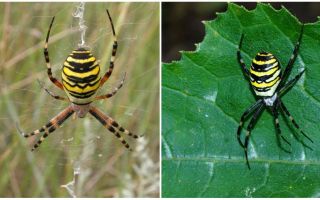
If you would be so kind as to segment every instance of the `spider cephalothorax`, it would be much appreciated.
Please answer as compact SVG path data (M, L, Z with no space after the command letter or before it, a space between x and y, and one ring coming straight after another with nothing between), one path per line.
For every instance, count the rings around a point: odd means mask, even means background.
M241 55L240 51L244 35L242 34L240 41L239 48L237 52L237 57L240 64L245 75L250 79L250 83L257 97L259 98L258 101L248 108L243 114L241 118L237 133L237 138L240 145L244 148L247 165L250 170L250 166L248 160L247 150L250 136L255 123L262 112L267 106L273 116L277 134L277 141L280 148L289 153L292 152L282 147L281 139L290 146L292 145L289 142L281 133L278 116L280 110L285 114L302 135L312 142L313 142L300 128L293 118L280 98L282 94L294 85L300 78L304 72L304 70L298 74L295 78L285 83L290 73L298 53L301 40L303 33L303 26L302 26L299 38L283 74L281 72L280 62L278 60L273 54L266 52L261 52L256 55L251 64L250 70L247 69ZM248 125L244 143L242 142L240 137L244 121L251 113L254 113ZM301 140L300 141L306 148L312 149Z
M134 134L120 126L117 122L110 117L106 115L90 104L95 100L99 100L109 98L116 94L117 92L122 86L124 82L125 76L123 78L120 84L112 92L100 96L96 96L96 91L108 80L112 73L114 66L114 62L118 45L112 20L107 9L108 16L112 28L113 38L114 38L109 69L101 78L99 63L96 58L92 55L91 51L82 47L75 50L68 56L63 65L62 72L62 82L53 77L49 58L48 43L50 32L55 18L53 17L50 25L48 31L45 43L44 54L47 66L47 72L50 80L60 89L64 90L69 98L62 97L57 95L45 88L44 88L50 95L56 99L62 100L70 102L71 105L66 108L41 128L30 133L26 134L19 130L24 137L27 137L44 133L33 147L32 151L36 149L49 134L55 130L67 119L74 113L81 118L85 116L88 112L93 116L104 126L118 138L126 148L130 149L129 145L119 133L124 133L134 138L138 138L139 136Z

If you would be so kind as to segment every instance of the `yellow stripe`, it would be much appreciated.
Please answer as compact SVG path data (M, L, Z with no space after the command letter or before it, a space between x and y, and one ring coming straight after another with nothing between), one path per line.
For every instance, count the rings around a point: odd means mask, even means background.
M251 82L252 85L258 88L264 88L273 86L280 78L279 75L276 79L268 83L262 82L263 83Z
M75 85L76 83L70 81L67 76L64 76L66 75L62 73L62 77L63 81L67 82L68 83L70 84L68 85ZM92 84L100 79L100 76L96 76L98 77L94 80L88 83L77 83L78 85L83 86L87 84Z
M96 60L95 57L91 57L87 59L75 59L69 56L67 59L68 62L73 62L77 63L82 64L95 61Z
M261 72L255 71L251 68L250 69L250 73L260 77L262 76L271 75L272 74L280 68L277 67L272 69L271 69L265 72Z
M90 71L89 72L81 73L74 72L69 69L70 68L65 67L63 68L63 72L68 76L72 76L80 78L84 78L89 76L92 75L98 75L99 73L99 69L100 67L98 66L96 67Z
M88 92L97 90L99 86L99 82L96 82L98 83L93 86L87 86L87 87L83 89L78 87L79 86L72 87L66 84L63 84L65 88L69 91L74 92L81 94L82 93L86 93Z
M74 82L70 82L68 78L66 77L64 73L62 73L62 80L65 82L69 83L71 85L75 85L75 83ZM63 85L65 85L64 82Z
M276 59L272 59L265 61L258 61L254 59L253 58L253 63L257 64L258 65L272 64L272 63L276 62Z
M66 66L74 69L74 67L70 65L66 60L64 63L64 66Z
M90 51L72 51L72 53L90 53Z

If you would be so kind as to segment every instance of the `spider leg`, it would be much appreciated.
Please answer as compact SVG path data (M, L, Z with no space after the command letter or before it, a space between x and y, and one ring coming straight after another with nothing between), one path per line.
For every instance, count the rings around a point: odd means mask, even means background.
M61 82L55 78L53 77L51 67L49 56L48 48L48 44L50 32L54 21L55 17L53 17L48 30L45 43L44 52L45 59L47 66L47 73L49 78L52 82L55 85L59 88L63 90L63 86Z
M285 85L282 86L279 90L279 95L283 94L285 92L289 89L300 79L302 75L305 71L304 69L302 72L301 72L297 75Z
M243 126L244 120L254 111L260 106L263 101L264 100L260 99L258 101L251 106L245 111L241 117L237 132L237 139L240 145L244 148L244 144L242 142L240 137L242 128Z
M100 82L100 87L108 80L112 73L114 67L114 63L117 50L118 45L115 31L112 19L110 15L108 10L106 10L108 15L109 20L112 28L113 37L114 43L113 41L112 53L112 57L111 55L109 70L105 73Z
M125 80L126 74L124 74L123 78L119 85L111 92L104 95L99 96L95 97L95 100L100 100L108 98L110 98L116 94L118 90L122 87Z
M69 100L64 97L59 96L50 91L38 80L37 80L41 88L42 88L52 97L56 99L65 101L69 102Z
M305 134L299 126L291 115L290 113L281 100L278 102L280 103L280 107L288 117L294 126L299 130L301 134L305 137L311 142L313 143L313 141L309 136ZM306 147L312 150L313 150L313 149L304 143L302 139L300 142Z
M249 139L251 134L251 132L254 126L257 121L258 118L262 112L264 107L264 104L260 104L260 106L258 108L255 112L248 125L245 139L244 148L246 160L247 165L249 169L251 169L249 164L247 151Z
M242 34L241 37L239 45L237 52L237 57L238 61L241 66L244 73L248 78L249 76L249 70L247 69L243 59L241 55L241 52L240 52L242 44L243 38L244 38L244 34Z
M297 42L293 51L293 52L292 56L291 56L289 61L283 74L282 73L281 81L279 85L280 87L278 88L282 88L281 87L286 81L286 80L288 77L292 69L294 63L298 54L299 49L303 33L304 28L304 24L303 23L300 33L299 38Z
M89 112L104 126L118 138L125 147L131 151L133 151L132 150L129 145L125 140L120 134L119 131L124 133L134 138L138 138L140 136L133 134L119 125L118 123L108 116L106 115L96 108L92 106L90 106L90 108Z
M276 107L274 107L273 109L272 107L272 112L273 116L276 129L278 142L279 147L284 151L288 153L292 153L292 152L284 148L281 143L281 139L284 141L290 146L291 146L290 142L281 134L281 130L280 128L279 121L278 117L279 115L278 111ZM281 138L280 140L279 135Z
M61 112L56 116L49 121L46 125L39 129L32 132L28 134L25 134L19 130L20 134L27 138L27 137L39 134L43 132L45 132L44 133L38 141L34 145L31 151L33 151L40 146L40 145L49 134L55 130L67 119L71 116L74 112L71 106L69 106Z

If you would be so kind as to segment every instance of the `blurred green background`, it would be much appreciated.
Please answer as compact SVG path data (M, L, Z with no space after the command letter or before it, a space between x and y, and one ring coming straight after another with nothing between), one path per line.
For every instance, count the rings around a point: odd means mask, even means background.
M128 152L113 134L104 128L99 122L89 115L82 119L68 119L61 128L52 133L44 142L36 152L30 152L30 147L36 141L31 138L27 140L19 135L15 125L17 122L23 131L29 132L41 127L69 104L53 99L37 83L38 78L47 88L64 97L64 92L57 89L50 81L47 76L43 50L45 37L52 16L57 16L51 32L49 48L50 57L54 75L59 78L62 64L69 53L78 46L80 35L78 28L78 20L72 16L79 3L0 3L0 10L0 87L0 197L70 197L74 195L80 197L159 197L159 3L86 3L84 14L85 25L88 27L85 39L95 56L101 60L102 73L108 68L112 44L111 28L105 10L109 9L117 32L119 45L114 71L108 82L99 90L99 94L108 92L119 83L124 73L128 75L124 85L115 96L110 99L92 103L124 127L137 134L144 134L143 138L136 140L124 136L135 152Z
M183 50L188 51L195 51L195 43L200 43L203 39L205 34L204 25L200 22L211 20L216 18L216 12L225 12L227 9L227 2L203 2L199 3L193 2L188 3L164 2L162 6L162 61L168 63L174 60L180 60L180 55L179 51ZM319 15L320 2L269 2L274 8L279 9L284 5L292 14L293 12L301 22L307 23L316 22ZM241 5L250 10L254 9L258 3L255 2L236 2L235 4Z

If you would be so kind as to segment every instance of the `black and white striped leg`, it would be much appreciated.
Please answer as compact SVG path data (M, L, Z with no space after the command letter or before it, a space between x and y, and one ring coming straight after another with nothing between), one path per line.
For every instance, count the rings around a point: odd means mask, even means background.
M281 95L287 91L289 89L300 79L302 75L305 71L304 69L302 72L301 72L292 79L285 85L281 87L279 91L279 95Z
M120 141L128 150L132 151L132 150L129 145L125 140L120 134L119 132L122 132L134 138L138 138L139 136L133 134L127 130L123 128L115 121L111 118L107 116L99 110L96 108L92 106L90 106L90 108L89 112L105 127L117 137Z
M243 71L246 76L249 77L249 70L247 69L243 59L241 55L241 54L240 50L241 52L242 42L244 37L244 33L243 35L242 33L239 45L237 52L237 57L239 64L240 64Z
M308 139L312 144L313 142L313 140L306 134L305 134L299 126L291 115L287 108L286 107L280 99L280 107L284 112L292 123L299 131L302 135ZM301 143L306 147L312 150L313 150L312 148L304 143L303 140L300 140Z
M304 23L301 28L301 29L300 33L299 38L296 44L292 54L284 72L282 75L280 84L278 85L281 86L286 82L286 80L290 74L291 71L294 63L298 54L299 49L303 33L304 25Z
M111 92L104 95L98 96L94 99L99 100L100 100L108 98L110 98L116 94L119 89L123 86L125 80L126 74L124 74L123 78L119 85Z
M273 109L272 107L272 112L274 120L275 128L276 128L277 138L278 146L284 151L288 153L292 153L291 151L286 149L282 146L281 139L286 142L289 146L291 146L290 142L282 135L281 131L278 117L279 115L278 111L276 107L274 107Z
M41 88L42 88L52 97L58 100L66 101L69 102L69 100L67 98L59 96L50 91L38 80L37 80Z
M28 134L23 133L22 131L18 129L21 135L27 138L28 137L32 136L37 135L44 132L44 133L34 146L33 145L32 151L39 147L39 146L47 136L62 124L65 120L71 116L74 112L71 106L69 106L61 112L56 116L49 121L46 125L39 129L32 132Z
M253 131L254 126L256 123L258 119L258 118L264 109L264 104L261 104L253 115L253 116L250 121L248 125L245 139L244 148L246 160L247 165L249 169L251 169L249 164L248 157L248 147L249 141L251 134L252 129Z
M45 59L47 66L47 73L49 78L52 82L55 85L59 88L63 90L63 86L61 82L55 78L53 77L51 67L49 56L48 48L48 44L50 33L55 17L53 17L48 30L45 43L44 52Z
M240 137L241 135L241 131L243 127L243 124L246 118L253 112L261 105L262 102L263 104L263 99L259 99L258 101L251 106L245 111L241 117L237 132L237 139L240 145L244 148L244 144L242 142Z
M114 27L113 22L108 10L107 11L106 9L107 13L112 29L114 43L113 41L112 53L112 57L111 55L109 70L105 73L100 82L100 86L101 86L108 80L112 73L114 67L114 63L117 50L118 45L117 40L117 39Z

